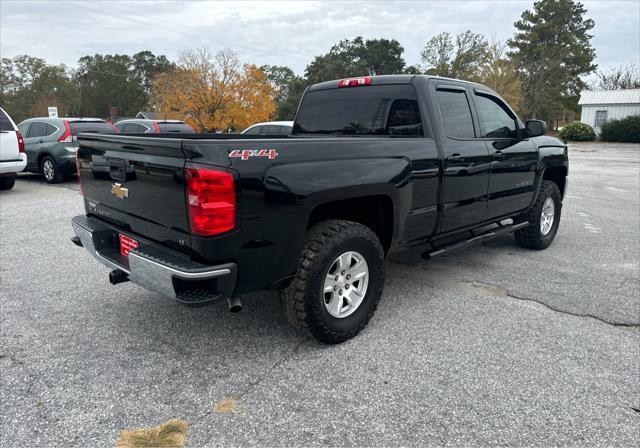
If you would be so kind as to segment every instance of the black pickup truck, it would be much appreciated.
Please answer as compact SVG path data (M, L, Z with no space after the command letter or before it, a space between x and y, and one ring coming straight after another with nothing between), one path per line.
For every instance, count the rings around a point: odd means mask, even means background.
M325 343L340 343L357 334L372 316L382 295L386 254L415 247L427 257L512 231L518 244L534 250L549 247L558 230L563 198L567 187L568 157L566 144L546 135L546 125L537 119L523 123L501 97L483 85L451 79L418 75L393 75L356 78L321 83L309 87L301 100L292 135L257 139L240 135L176 134L134 135L80 135L77 162L86 214L73 218L74 241L111 269L110 280L114 284L129 280L147 289L191 305L227 298L231 310L241 310L238 294L261 289L281 290L282 307L288 322ZM108 166L108 170L92 170L92 159Z

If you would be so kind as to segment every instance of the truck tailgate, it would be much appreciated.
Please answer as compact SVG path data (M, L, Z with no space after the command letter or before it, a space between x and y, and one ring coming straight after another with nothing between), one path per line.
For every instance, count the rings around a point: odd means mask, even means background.
M185 158L180 139L82 134L79 138L78 161L80 179L87 213L96 216L121 228L133 238L138 234L184 252L188 251L190 244L184 177Z

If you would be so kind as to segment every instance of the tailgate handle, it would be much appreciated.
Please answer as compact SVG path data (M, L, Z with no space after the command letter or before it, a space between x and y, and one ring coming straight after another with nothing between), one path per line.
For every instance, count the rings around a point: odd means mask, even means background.
M127 161L123 159L111 158L109 161L109 166L110 176L113 180L126 181L127 179L127 174L126 169Z

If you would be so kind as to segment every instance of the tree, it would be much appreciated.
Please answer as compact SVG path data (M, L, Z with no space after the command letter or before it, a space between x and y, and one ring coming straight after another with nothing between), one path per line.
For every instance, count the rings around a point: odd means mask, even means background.
M49 65L42 59L26 55L19 55L13 58L3 58L0 65L0 101L16 122L35 116L47 116L47 106L57 106L61 116L73 115L77 112L79 101L79 90L64 65Z
M594 27L594 20L583 18L587 11L582 4L568 0L542 0L534 3L532 11L527 10L522 13L521 19L514 24L517 30L516 35L507 42L512 49L511 55L518 66L523 84L523 109L526 117L536 117L551 123L573 107L571 97L576 98L585 85L581 77L594 71L597 67L593 62L596 51L591 47L589 31Z
M480 82L500 94L516 111L521 112L522 98L522 83L518 73L516 64L506 56L506 45L498 41L494 41L489 44L487 53L487 57L485 62L480 69Z
M636 65L627 65L612 68L605 72L599 70L596 74L596 81L594 82L588 87L592 90L607 90L630 89L640 89L640 68Z
M268 81L275 92L275 97L276 109L275 116L276 120L293 120L302 94L308 84L304 78L296 75L289 67L283 66L274 66L264 65L259 68L267 77Z
M421 54L422 62L426 64L426 74L476 81L480 70L487 62L489 57L489 43L483 35L473 33L469 30L456 36L455 43L450 33L444 32L432 37L426 44Z
M346 39L339 42L333 46L327 54L315 57L313 61L306 67L305 73L307 80L310 84L329 80L366 75L377 75L403 73L406 64L402 56L404 49L397 40L379 39L364 40L360 35L352 40Z
M97 54L80 58L76 75L78 82L81 86L81 115L86 116L104 117L109 115L112 107L117 108L119 116L132 116L147 107L153 78L160 74L172 69L172 65L163 55L157 56L147 50L131 56L125 55L105 55Z
M174 70L160 74L153 80L152 95L152 102L158 110L168 118L184 119L196 129L200 131L214 131L241 130L259 121L268 121L275 111L274 97L276 93L263 72L254 65L246 64L241 66L236 54L228 50L212 54L206 47L196 50L190 50L182 53Z

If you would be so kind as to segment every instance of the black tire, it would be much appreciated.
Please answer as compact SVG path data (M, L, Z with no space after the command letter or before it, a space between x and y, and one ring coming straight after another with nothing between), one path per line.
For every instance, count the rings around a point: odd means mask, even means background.
M280 299L285 317L294 328L300 329L323 343L336 344L343 342L357 335L367 324L375 312L383 291L385 270L384 251L375 233L365 226L354 222L338 220L328 220L315 225L309 230L296 275L287 287L280 292ZM337 257L348 251L355 251L364 258L368 266L368 285L360 305L347 317L334 317L327 309L322 291L326 277Z
M62 182L64 179L64 175L58 167L54 159L50 156L45 156L41 162L40 168L47 183L53 184Z
M4 176L0 177L0 190L9 190L13 188L15 184L15 181L16 175L14 174L6 176Z
M514 233L515 239L520 246L531 249L540 250L547 248L553 241L557 233L561 217L562 201L560 191L556 183L549 181L543 181L536 201L529 211L524 215L515 220L518 221L529 221L530 225ZM548 233L544 234L541 229L542 213L544 205L548 198L553 199L554 213L553 222Z

